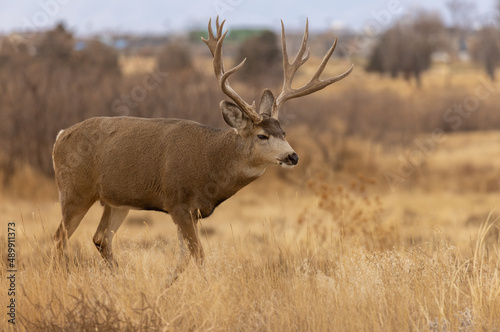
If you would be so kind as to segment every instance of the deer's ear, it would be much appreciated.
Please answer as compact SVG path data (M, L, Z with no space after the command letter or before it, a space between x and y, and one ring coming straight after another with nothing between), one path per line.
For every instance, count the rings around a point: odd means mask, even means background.
M220 106L224 120L230 126L238 130L244 129L248 124L250 120L237 105L231 102L225 101L221 101Z
M272 109L273 106L275 101L275 98L272 93L269 89L265 89L262 95L261 100L259 106L259 113L262 117L263 116L271 117Z

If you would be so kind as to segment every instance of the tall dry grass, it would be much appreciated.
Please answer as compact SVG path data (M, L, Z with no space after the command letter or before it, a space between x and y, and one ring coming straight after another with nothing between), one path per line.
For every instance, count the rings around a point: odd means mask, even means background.
M92 244L92 235L96 228L101 207L93 207L69 243L66 259L50 268L52 236L60 215L58 204L18 205L21 212L33 209L33 213L18 217L14 207L1 211L7 220L16 220L18 257L17 290L17 329L23 331L85 330L104 331L194 330L279 331L402 331L493 331L500 328L500 219L493 214L476 224L456 223L451 227L436 216L432 225L419 225L414 231L403 215L397 218L387 212L394 208L386 195L379 197L374 180L361 176L348 184L325 177L310 180L308 192L289 193L293 187L272 194L267 187L283 188L277 180L258 182L219 208L211 219L203 222L201 227L202 241L207 255L204 267L198 268L192 261L186 272L173 284L169 284L178 254L174 224L163 214L134 212L118 232L114 245L120 267L113 271L108 268ZM7 247L4 223L0 232L1 249ZM1 272L6 271L6 251L2 250ZM8 303L7 293L1 292L0 303ZM6 290L7 280L2 275L1 288ZM413 204L418 207L418 195L412 194ZM430 232L424 234L417 228L427 228Z
M145 331L156 330L179 331L253 331L257 330L276 331L399 331L403 330L432 331L493 331L500 328L500 243L486 243L488 236L499 223L491 218L481 224L476 238L471 240L471 249L461 250L437 233L435 239L421 244L385 250L369 250L363 240L345 237L336 242L329 234L326 238L306 225L314 220L288 225L286 234L276 232L276 225L268 224L260 228L260 236L235 234L231 232L205 237L203 241L208 253L205 265L200 269L192 264L176 283L167 288L167 281L171 276L177 251L177 246L172 234L168 236L147 228L130 228L141 235L119 236L116 245L120 266L116 271L110 271L91 244L91 230L86 230L83 235L71 240L66 261L49 270L51 234L47 226L30 233L31 220L18 224L19 269L17 283L17 329L21 331L64 331L68 330L95 331ZM7 303L6 293L1 292L0 303ZM43 223L44 216L38 212L34 219ZM2 272L6 270L5 257L0 268ZM7 281L2 277L2 290ZM336 233L334 227L327 232Z

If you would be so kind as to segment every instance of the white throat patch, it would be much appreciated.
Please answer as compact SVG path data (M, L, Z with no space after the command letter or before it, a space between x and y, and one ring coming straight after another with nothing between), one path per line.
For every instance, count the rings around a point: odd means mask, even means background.
M251 178L255 177L259 177L264 173L267 168L267 166L261 166L259 167L248 167L243 169L243 174L247 177Z

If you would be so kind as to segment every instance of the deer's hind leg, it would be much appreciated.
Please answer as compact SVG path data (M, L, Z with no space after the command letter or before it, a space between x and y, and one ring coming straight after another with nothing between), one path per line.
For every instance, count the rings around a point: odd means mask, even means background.
M61 199L62 220L54 235L54 239L55 243L52 254L53 258L58 258L62 257L64 249L68 240L75 231L83 218L94 202L92 199L82 199L80 196L79 199Z
M105 203L103 213L99 224L93 239L94 244L104 259L112 266L117 266L117 264L113 257L112 248L112 242L114 235L125 219L129 211L128 208L113 207Z

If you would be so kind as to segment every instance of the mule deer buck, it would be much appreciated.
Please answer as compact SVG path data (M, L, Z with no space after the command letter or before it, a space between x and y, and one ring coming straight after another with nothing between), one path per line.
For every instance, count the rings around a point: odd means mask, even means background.
M68 239L75 231L89 208L98 200L105 207L93 241L103 258L113 266L112 238L131 209L163 211L170 214L177 226L181 254L175 270L176 277L189 265L190 257L185 247L186 243L190 253L200 265L203 261L204 254L197 232L197 221L210 215L219 204L262 175L268 166L275 165L290 168L298 163L299 157L285 139L285 134L278 119L280 108L287 100L307 95L319 90L348 76L354 67L337 76L321 81L320 76L335 48L336 40L326 54L314 75L307 84L299 88L292 88L292 81L296 72L309 58L309 52L306 48L308 37L308 22L305 28L302 44L294 61L290 64L287 53L284 26L282 21L282 41L284 81L282 91L276 99L270 90L264 90L258 107L244 101L229 84L228 77L244 65L245 60L232 69L226 70L223 63L222 44L228 31L223 33L224 20L220 25L217 17L215 35L210 20L208 26L209 39L203 39L212 53L214 72L222 90L232 101L221 101L220 106L224 120L232 129L224 130L212 128L189 120L173 119L149 119L129 117L107 117L91 118L60 132L56 139L53 150L53 159L62 212L62 220L55 234L54 257L61 256Z

